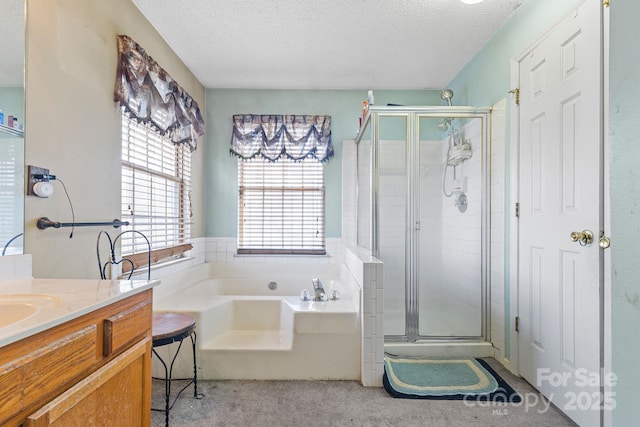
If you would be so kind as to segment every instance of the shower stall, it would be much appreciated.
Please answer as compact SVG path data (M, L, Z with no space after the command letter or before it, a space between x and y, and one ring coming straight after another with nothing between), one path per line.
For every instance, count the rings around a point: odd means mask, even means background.
M439 107L371 106L356 140L357 148L357 242L384 263L384 325L385 349L423 343L450 347L454 343L484 343L489 349L489 264L489 237L488 233L489 209L489 109L449 106ZM452 93L446 90L441 97L450 103Z

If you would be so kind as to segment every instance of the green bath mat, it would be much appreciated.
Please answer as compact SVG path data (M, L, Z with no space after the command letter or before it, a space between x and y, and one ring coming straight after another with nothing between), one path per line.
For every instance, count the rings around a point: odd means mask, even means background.
M518 403L522 398L483 360L471 358L441 359L428 359L401 357L385 354L384 365L383 385L390 395L401 398L454 400L473 399Z

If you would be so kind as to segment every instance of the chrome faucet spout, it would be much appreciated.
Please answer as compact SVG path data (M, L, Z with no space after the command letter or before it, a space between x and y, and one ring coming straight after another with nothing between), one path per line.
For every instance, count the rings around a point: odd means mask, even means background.
M321 282L318 278L314 278L313 280L312 278L312 283L314 291L314 301L324 301L325 299L325 291L323 286Z

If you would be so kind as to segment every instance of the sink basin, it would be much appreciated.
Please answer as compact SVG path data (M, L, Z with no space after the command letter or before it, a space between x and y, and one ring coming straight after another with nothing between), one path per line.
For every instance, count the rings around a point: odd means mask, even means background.
M43 309L57 306L60 302L58 298L53 296L41 294L10 294L8 295L0 295L0 328L6 327L39 314Z

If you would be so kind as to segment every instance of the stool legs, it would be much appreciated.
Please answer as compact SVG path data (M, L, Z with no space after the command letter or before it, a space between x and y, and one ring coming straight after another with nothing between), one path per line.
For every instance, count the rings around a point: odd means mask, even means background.
M165 384L165 407L163 411L165 412L165 426L169 427L169 411L170 411L180 395L189 385L194 384L194 398L201 399L204 395L197 392L197 375L196 352L196 344L197 336L194 330L190 336L192 345L193 365L194 376L176 395L173 403L170 403L171 387L173 367L182 346L184 340L179 340L178 346L169 366L165 362L156 351L154 347L151 352L156 355L156 356L163 366L165 374L164 378ZM161 409L153 409L157 411Z
M194 373L193 377L194 387L194 398L198 399L202 399L203 395L198 393L197 386L197 375L196 352L196 345L197 335L195 331L191 334L190 338L192 343L193 365Z

